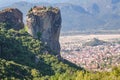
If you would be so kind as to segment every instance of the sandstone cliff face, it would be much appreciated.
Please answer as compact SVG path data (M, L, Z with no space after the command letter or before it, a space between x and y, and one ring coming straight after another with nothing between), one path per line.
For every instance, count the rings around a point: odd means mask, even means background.
M41 40L47 44L52 50L58 53L60 53L60 49L59 38L61 26L61 14L59 9L57 8L56 8L48 7L50 8L46 7L35 7L33 8L32 8L29 12L27 16L27 20L28 32L29 33L34 37L36 38L40 35L37 34L41 34Z
M12 28L16 30L18 30L24 27L23 19L23 15L22 12L15 8L9 8L5 9L1 11L0 12L0 23L7 23L7 27L8 29Z

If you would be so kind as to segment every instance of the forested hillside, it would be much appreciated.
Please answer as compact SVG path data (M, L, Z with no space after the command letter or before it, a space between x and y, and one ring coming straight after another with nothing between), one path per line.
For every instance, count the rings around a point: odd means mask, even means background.
M114 67L112 71L110 72L89 72L77 67L71 63L67 61L62 59L60 60L51 52L47 46L43 44L40 40L32 38L27 32L26 33L27 28L17 31L12 29L9 29L9 30L5 28L6 24L0 24L0 80L24 80L22 79L29 80L120 80L120 68Z
M19 31L16 31L12 29L8 30L7 30L4 28L5 24L1 24L3 25L0 25L0 79L19 79L23 80L24 79L32 79L36 78L41 79L47 78L49 79L51 75L51 78L56 76L57 78L61 73L61 76L66 74L71 73L71 76L77 69L74 68L69 66L69 65L62 62L57 59L52 52L48 54L49 48L42 43L42 42L37 39L32 38L24 29ZM67 76L69 76L68 74Z

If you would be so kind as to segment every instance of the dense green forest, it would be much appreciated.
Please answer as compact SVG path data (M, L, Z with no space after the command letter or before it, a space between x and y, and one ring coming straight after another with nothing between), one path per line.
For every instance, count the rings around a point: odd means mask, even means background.
M85 69L80 68L73 64L63 59L59 60L58 59L47 46L42 43L39 39L35 39L27 33L27 29L23 29L18 31L16 31L12 29L8 29L6 28L6 24L2 23L1 25L0 23L0 80L120 80L120 67L113 67L112 71L110 72L90 72L83 70Z

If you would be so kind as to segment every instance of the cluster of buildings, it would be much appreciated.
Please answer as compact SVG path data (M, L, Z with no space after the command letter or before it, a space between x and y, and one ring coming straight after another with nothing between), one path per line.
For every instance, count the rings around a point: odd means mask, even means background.
M61 51L61 55L64 59L68 59L67 60L80 66L86 68L84 69L93 70L110 70L111 65L112 66L115 66L120 65L120 44L107 44L95 46L82 46L82 43L64 43L66 44L62 44Z

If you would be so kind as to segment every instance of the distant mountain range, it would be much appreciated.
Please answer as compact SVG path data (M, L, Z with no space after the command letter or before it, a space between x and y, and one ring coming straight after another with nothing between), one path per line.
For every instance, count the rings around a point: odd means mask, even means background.
M24 16L24 22L25 20L26 14L30 8L36 5L41 6L41 5L48 6L56 6L60 8L61 9L62 19L63 20L62 23L62 32L75 31L85 31L102 30L116 30L120 29L120 0L88 0L82 1L76 0L72 1L68 0L64 3L53 3L55 4L47 3L35 3L23 2L25 1L15 3L11 5L5 7L1 7L0 10L1 10L8 7L14 7L19 9L23 12Z

